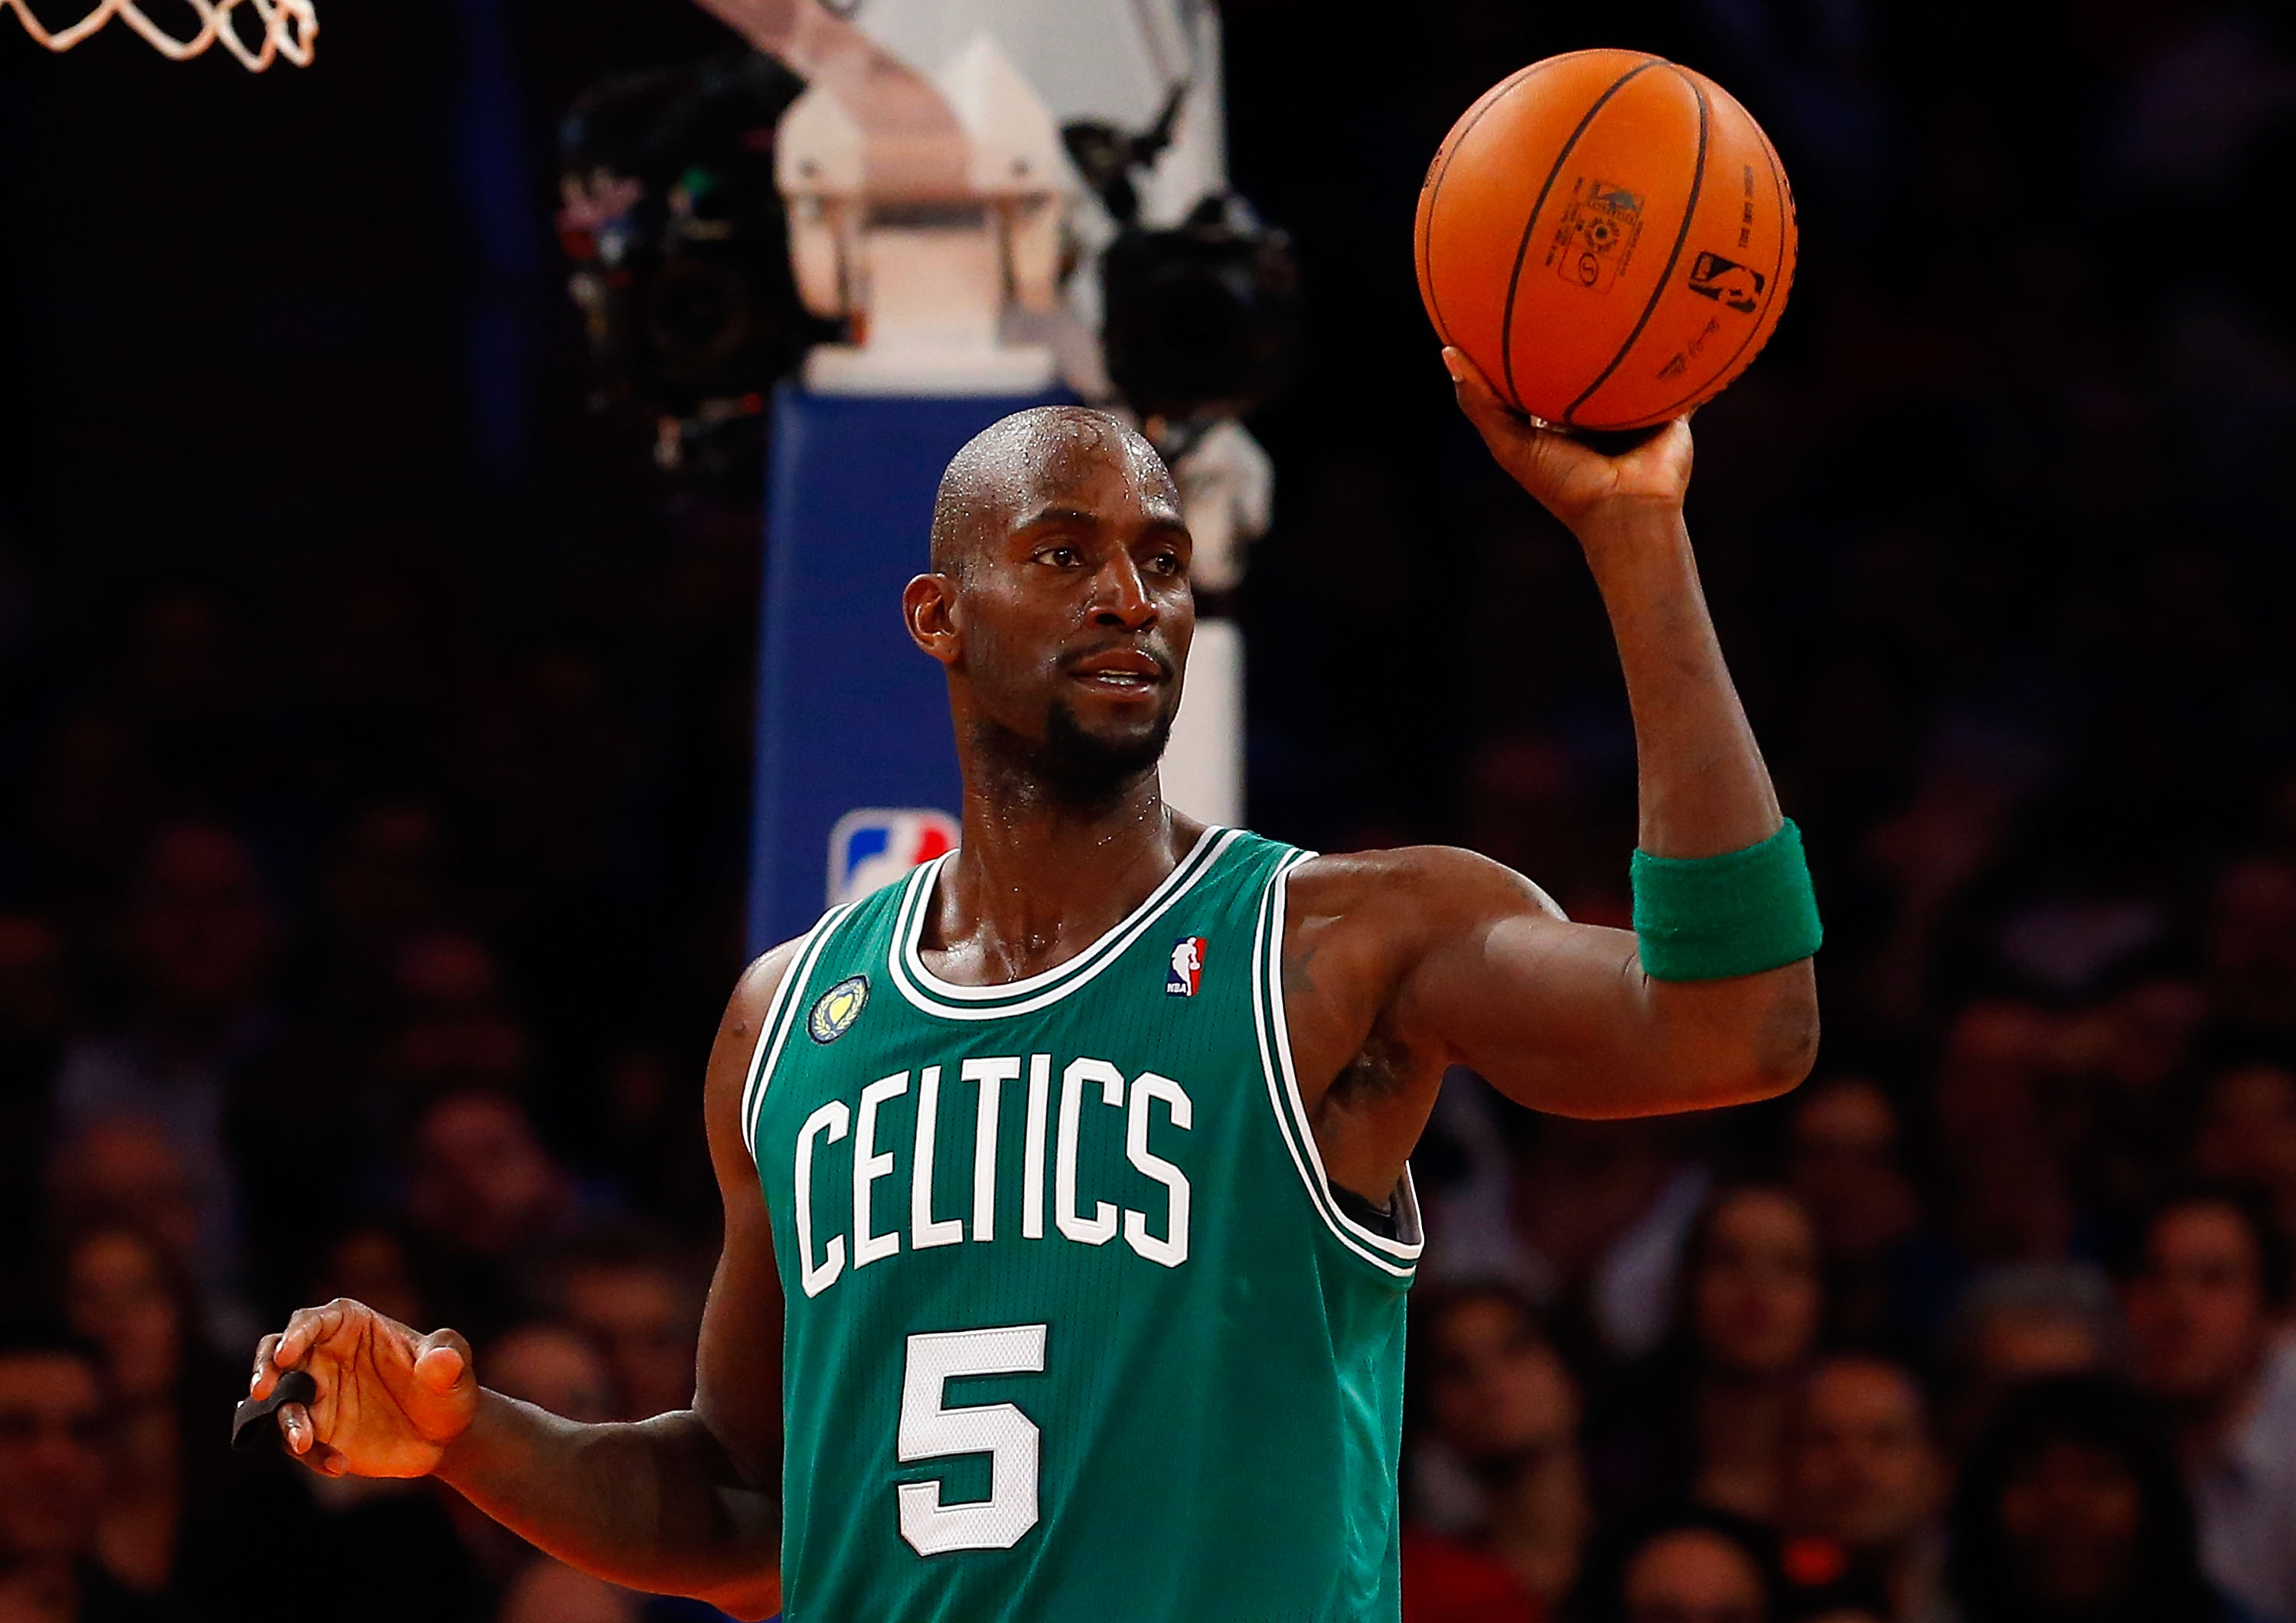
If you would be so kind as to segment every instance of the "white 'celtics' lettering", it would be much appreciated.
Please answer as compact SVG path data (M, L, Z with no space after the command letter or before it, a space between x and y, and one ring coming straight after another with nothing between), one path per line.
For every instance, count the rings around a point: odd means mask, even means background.
M1168 1267L1177 1267L1186 1259L1190 1192L1185 1177L1175 1165L1150 1151L1149 1102L1162 1100L1174 1127L1185 1132L1192 1127L1192 1100L1176 1082L1150 1071L1135 1079L1132 1086L1127 1128L1128 1158L1133 1166L1168 1190L1168 1232L1160 1239L1148 1233L1146 1215L1128 1208L1124 1215L1126 1240L1137 1254Z
M1022 1237L1033 1240L1044 1238L1045 1143L1050 1091L1051 1055L1030 1055L1029 1110L1024 1147Z
M912 1246L919 1249L963 1242L964 1223L957 1217L937 1221L931 1215L932 1185L942 1067L931 1065L922 1071L912 1176Z
M881 1233L873 1232L871 1215L871 1185L892 1173L895 1158L893 1151L875 1152L875 1137L879 1109L888 1100L906 1093L910 1077L906 1071L872 1083L861 1092L855 1138L852 1189L853 1232L852 1264L857 1270L873 1261L896 1255L901 1247L898 1229Z
M996 1202L996 1176L999 1110L1004 1083L1019 1076L1021 1064L1017 1057L969 1059L961 1067L961 1079L977 1083L979 1092L976 1125L972 1240L977 1242L993 1240ZM921 1149L920 1161L927 1158Z
M1098 1246L1113 1238L1118 1227L1117 1207L1106 1200L1095 1202L1095 1215L1088 1220L1076 1210L1078 1141L1080 1125L1080 1107L1086 1086L1098 1083L1105 1106L1122 1107L1125 1080L1121 1072L1105 1061L1081 1057L1070 1062L1064 1071L1055 1174L1056 1194L1055 1217L1061 1232L1071 1240Z
M794 1210L803 1288L808 1297L816 1296L838 1277L845 1265L846 1244L842 1234L828 1238L821 1264L813 1261L812 1201L812 1169L816 1141L825 1133L828 1142L843 1139L849 1130L850 1110L841 1100L831 1100L816 1110L805 1122L796 1146Z
M1018 1199L1021 1240L1043 1240L1047 1192L1057 1234L1071 1243L1103 1247L1120 1235L1132 1252L1163 1267L1179 1267L1189 1256L1191 1188L1176 1152L1193 1126L1193 1100L1179 1082L1151 1071L1131 1078L1105 1059L1079 1056L1061 1067L1055 1123L1053 1055L966 1059L955 1075L976 1089L972 1155L940 1156L942 1065L883 1076L860 1089L857 1101L827 1100L807 1117L793 1145L793 1215L800 1283L808 1298L820 1295L846 1273L909 1249L917 1251L996 1239L1000 1199ZM998 1177L1004 1086L1025 1075L1029 1084L1021 1133L1021 1187L1008 1195ZM897 1177L900 1148L908 1149L909 1221L881 1229L873 1199L877 1184ZM841 1214L816 1175L818 1161L850 1135L850 1205ZM906 1125L883 1113L911 1092L914 1075L914 1114ZM972 1182L969 1203L953 1185L969 1158ZM949 1131L962 1135L964 1117L959 1110Z

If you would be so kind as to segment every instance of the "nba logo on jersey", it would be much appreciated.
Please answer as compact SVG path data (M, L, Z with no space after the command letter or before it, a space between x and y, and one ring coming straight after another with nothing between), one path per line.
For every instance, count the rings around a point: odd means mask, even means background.
M858 900L902 877L914 867L955 849L960 830L955 820L937 809L861 808L845 813L834 824L829 844L827 903L833 906Z
M1178 939L1172 947L1165 990L1168 995L1192 997L1199 991L1207 942L1204 937L1186 936Z

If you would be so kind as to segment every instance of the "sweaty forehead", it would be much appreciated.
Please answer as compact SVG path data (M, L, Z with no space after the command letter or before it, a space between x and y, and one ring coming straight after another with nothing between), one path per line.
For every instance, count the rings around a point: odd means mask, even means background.
M1074 493L1111 476L1129 486L1160 492L1170 483L1161 461L1144 441L1119 424L1096 415L1054 417L1028 436L1023 455L1013 470L1015 495L1042 497Z
M931 532L936 566L945 566L1044 506L1101 507L1111 500L1177 507L1177 488L1159 455L1138 433L1109 415L1080 407L1036 408L1002 419L968 442L947 466L937 496Z

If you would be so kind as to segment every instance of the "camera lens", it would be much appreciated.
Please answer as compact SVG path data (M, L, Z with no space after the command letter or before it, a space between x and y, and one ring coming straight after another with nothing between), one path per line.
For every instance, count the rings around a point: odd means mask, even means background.
M1175 229L1129 229L1111 244L1101 262L1106 316L1103 341L1111 378L1136 412L1177 419L1241 413L1273 396L1290 372L1297 343L1297 272L1282 234L1219 223L1193 223Z

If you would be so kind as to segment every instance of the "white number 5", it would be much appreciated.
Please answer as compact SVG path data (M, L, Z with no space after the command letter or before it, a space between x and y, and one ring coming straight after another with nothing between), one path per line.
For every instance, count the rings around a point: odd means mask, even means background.
M898 1457L903 1464L955 1455L986 1454L990 1456L990 1494L988 1500L943 1506L940 1481L899 1483L897 1489L900 1535L922 1556L966 1549L1011 1549L1037 1521L1040 1435L1038 1427L1012 1403L959 1407L944 1407L945 1384L950 1379L1043 1372L1047 1326L1036 1324L908 1336L898 1442Z

